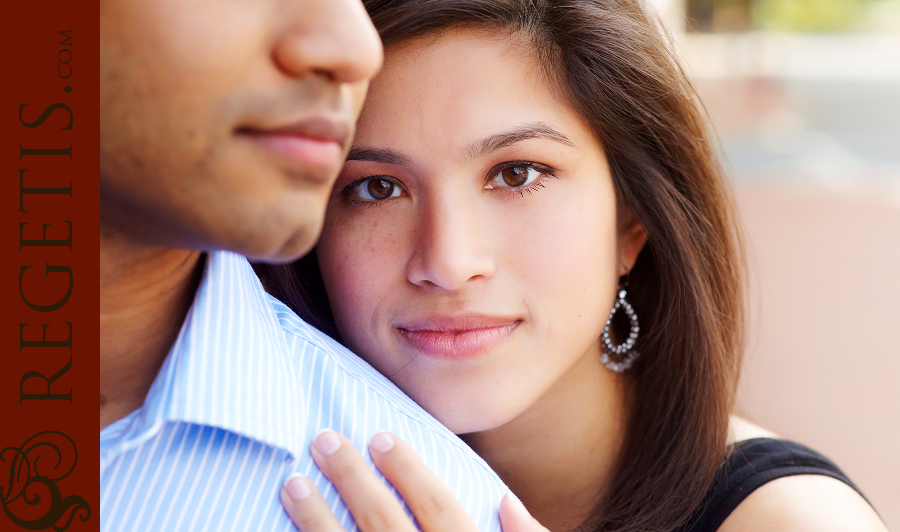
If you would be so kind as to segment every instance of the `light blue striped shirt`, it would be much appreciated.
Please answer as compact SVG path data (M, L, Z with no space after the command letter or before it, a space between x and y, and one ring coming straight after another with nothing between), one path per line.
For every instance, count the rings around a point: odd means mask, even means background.
M412 446L433 472L450 487L481 530L500 530L497 512L500 500L508 489L475 453L373 368L327 336L299 319L292 311L265 292L246 259L230 252L209 253L204 278L182 328L141 408L100 431L101 460L100 525L103 532L142 531L289 531L295 529L278 501L282 481L293 472L302 472L315 482L346 529L356 529L354 521L333 487L315 466L308 449L312 439L321 428L331 428L344 434L360 449L364 449L372 435L382 429L396 433Z

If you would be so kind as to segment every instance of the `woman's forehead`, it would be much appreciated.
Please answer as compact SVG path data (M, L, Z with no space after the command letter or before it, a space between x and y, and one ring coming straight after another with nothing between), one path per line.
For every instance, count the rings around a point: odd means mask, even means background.
M391 143L399 142L397 135L404 135L410 140L419 140L430 135L441 135L451 144L470 144L482 136L535 123L543 123L553 128L569 130L565 135L576 137L584 133L587 126L578 114L559 97L559 92L547 76L527 40L510 41L508 37L481 29L461 28L434 35L413 38L388 47L384 68L371 85L368 99L360 119L358 138L364 142L389 142L383 135L392 135Z

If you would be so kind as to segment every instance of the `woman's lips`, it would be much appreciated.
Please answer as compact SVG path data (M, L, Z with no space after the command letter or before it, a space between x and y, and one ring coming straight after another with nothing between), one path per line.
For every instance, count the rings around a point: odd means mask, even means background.
M395 328L405 341L420 353L437 358L458 359L472 358L489 350L509 338L522 321L522 319L485 316L466 316L453 318L435 317L403 324Z

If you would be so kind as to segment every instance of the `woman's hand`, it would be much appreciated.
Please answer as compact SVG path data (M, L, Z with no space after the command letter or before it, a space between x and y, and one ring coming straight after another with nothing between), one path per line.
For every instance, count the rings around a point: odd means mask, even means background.
M401 507L400 503L368 466L361 455L345 437L332 431L327 431L318 435L311 448L314 459L321 470L335 486L363 532L402 531L415 532L416 527ZM474 523L446 486L434 475L405 443L393 434L383 432L375 435L369 445L370 454L376 466L401 495L424 532L477 531ZM303 532L337 532L343 529L313 483L303 475L291 475L281 489L281 501L295 525ZM510 493L500 503L500 521L504 532L547 532Z

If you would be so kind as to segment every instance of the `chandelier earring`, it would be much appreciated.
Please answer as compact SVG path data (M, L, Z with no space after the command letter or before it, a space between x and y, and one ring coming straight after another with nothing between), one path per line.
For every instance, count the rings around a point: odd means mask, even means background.
M624 284L619 284L618 296L607 320L601 335L604 347L600 360L610 371L621 373L630 368L640 355L634 348L640 330L637 316L632 306L626 299L626 289L628 285L628 279L630 272L626 272L626 280ZM624 311L630 322L630 330L627 339L619 345L614 345L610 337L610 328L614 315L620 308Z

